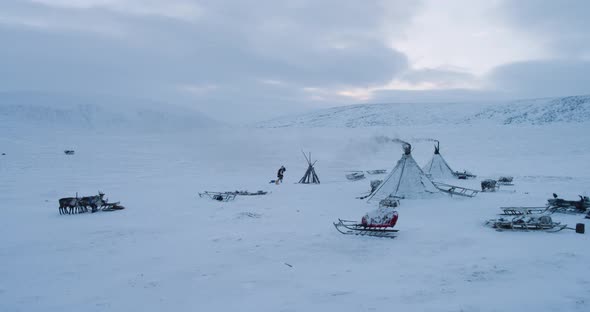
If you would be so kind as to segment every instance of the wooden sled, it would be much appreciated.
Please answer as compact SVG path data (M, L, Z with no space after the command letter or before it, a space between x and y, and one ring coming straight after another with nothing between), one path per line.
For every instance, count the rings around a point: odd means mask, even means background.
M441 191L448 194L466 197L472 197L476 196L479 192L478 190L475 190L461 187L442 183L437 182L433 182L434 185Z

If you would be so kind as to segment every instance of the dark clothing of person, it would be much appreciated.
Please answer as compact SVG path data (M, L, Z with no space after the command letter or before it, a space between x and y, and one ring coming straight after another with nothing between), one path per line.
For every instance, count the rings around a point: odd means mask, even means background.
M284 173L286 170L286 168L282 167L278 170L277 176L279 181L282 181L284 174Z

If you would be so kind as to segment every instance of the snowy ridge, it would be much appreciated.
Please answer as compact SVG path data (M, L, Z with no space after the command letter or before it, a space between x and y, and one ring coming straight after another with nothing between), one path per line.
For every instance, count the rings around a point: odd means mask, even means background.
M493 120L499 123L506 124L543 124L561 122L572 122L581 123L590 121L590 96L572 96L568 97L544 99L525 100L517 101L501 105L488 107L481 112L472 117L475 120Z
M266 128L289 127L347 127L352 128L444 124L477 124L482 123L505 124L542 124L562 122L584 123L590 121L590 95L553 98L549 98L490 103L491 102L469 103L410 103L388 104L367 104L338 107L320 110L294 116L287 116L260 123L258 127Z
M216 126L217 122L191 109L172 106L165 103L160 103L143 100L104 96L88 97L61 94L21 92L17 93L0 93L0 124L6 127L48 129L56 128L67 129L93 129L110 130L131 129L145 131L178 130Z

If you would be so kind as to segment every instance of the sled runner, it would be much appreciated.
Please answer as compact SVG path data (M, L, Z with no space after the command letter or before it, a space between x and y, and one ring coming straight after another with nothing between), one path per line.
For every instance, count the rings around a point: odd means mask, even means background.
M338 222L333 223L336 229L341 233L346 235L350 235L371 236L378 237L395 238L396 234L399 230L394 229L390 226L379 226L365 225L361 223L354 221L344 220L338 219Z
M567 225L563 225L558 222L554 222L550 216L546 215L537 216L525 215L514 216L512 219L504 219L504 218L488 220L485 224L499 231L507 230L526 231L534 231L557 232L567 228Z

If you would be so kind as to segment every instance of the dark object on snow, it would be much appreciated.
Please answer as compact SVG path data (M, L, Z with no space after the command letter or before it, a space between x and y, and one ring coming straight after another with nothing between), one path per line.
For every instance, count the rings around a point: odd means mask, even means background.
M74 155L75 153L75 151L73 150L64 150L64 153L67 155Z
M287 169L283 166L281 166L278 171L277 174L277 180L275 180L276 185L277 184L282 183L283 177L284 177L284 173L286 170Z
M505 186L515 185L511 182L513 182L513 177L511 176L501 176L503 177L499 177L498 182L499 185L507 185Z
M355 172L348 174L345 175L348 180L355 181L365 179L365 177L364 173L360 172Z
M235 193L231 192L214 192L206 191L202 193L198 193L199 197L207 197L213 200L225 202L227 202L235 199L236 195Z
M549 209L553 212L574 213L585 213L590 206L590 199L586 196L579 195L580 200L566 200L556 197L558 195L554 194L554 198L548 200L548 205Z
M479 192L478 190L470 189L452 185L437 182L433 182L433 183L439 190L443 192L452 195L450 196L455 195L467 197L472 197L476 196Z
M312 163L311 154L312 153L309 153L309 157L305 155L306 154L302 152L308 164L308 167L304 175L300 180L298 183L305 184L320 184L320 181L315 171L315 170L314 166L317 161L317 160Z
M496 190L497 185L497 181L490 179L486 179L481 182L481 186L482 192L495 192Z
M387 170L385 169L378 169L374 170L367 170L367 173L372 175L383 174L387 173Z
M2 153L2 156L7 155L4 153Z
M454 173L458 179L466 179L473 178L477 177L477 176L473 174L468 171L464 170L463 172L455 171Z
M585 232L585 224L583 223L579 223L575 225L577 226L576 227L575 229L576 233L580 234L584 234Z
M590 210L587 215L585 217L586 219L590 219Z

